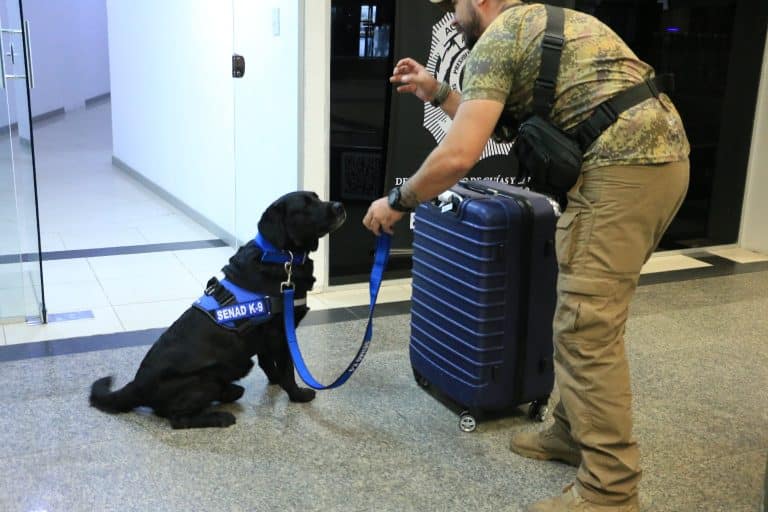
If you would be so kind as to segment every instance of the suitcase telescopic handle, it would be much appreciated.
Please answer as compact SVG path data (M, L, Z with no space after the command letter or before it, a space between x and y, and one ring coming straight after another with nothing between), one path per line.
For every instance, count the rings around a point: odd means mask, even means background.
M470 181L460 181L458 184L464 188L476 192L488 195L499 195L499 191L491 187L476 182Z
M487 195L506 197L514 199L516 198L514 196L503 190L496 189L483 183L481 183L470 181L465 181L457 183L462 187L475 192ZM556 217L560 217L562 213L562 210L559 202L552 197L546 194L538 194L547 200L551 206L554 212Z

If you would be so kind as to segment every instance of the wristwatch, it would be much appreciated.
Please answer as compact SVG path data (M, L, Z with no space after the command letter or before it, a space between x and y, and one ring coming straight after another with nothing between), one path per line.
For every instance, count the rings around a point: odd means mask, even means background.
M433 107L439 108L446 100L450 94L452 89L449 84L445 82L441 82L439 85L434 97L430 102Z
M402 212L410 212L414 210L405 206L401 204L401 193L400 186L395 186L389 191L388 196L388 203L391 208L397 211Z

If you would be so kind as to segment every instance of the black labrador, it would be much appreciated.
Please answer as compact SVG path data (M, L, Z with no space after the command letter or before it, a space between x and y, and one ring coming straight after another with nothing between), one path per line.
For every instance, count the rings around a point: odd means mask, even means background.
M294 402L308 402L314 398L315 390L299 387L296 383L293 364L287 344L282 311L282 288L293 285L295 292L294 314L297 327L307 312L306 295L314 284L313 263L307 254L317 249L320 238L341 226L347 216L341 203L321 201L315 193L301 191L287 194L278 199L265 210L258 224L259 234L255 239L240 247L223 268L224 280L211 279L203 296L177 319L156 341L145 356L133 380L121 389L111 392L112 376L99 379L91 386L90 405L109 413L126 412L140 406L151 407L156 415L169 419L173 428L227 427L235 423L235 417L229 412L209 410L213 404L234 402L244 394L244 388L234 382L246 376L254 365L251 358L255 355L270 384L279 384Z

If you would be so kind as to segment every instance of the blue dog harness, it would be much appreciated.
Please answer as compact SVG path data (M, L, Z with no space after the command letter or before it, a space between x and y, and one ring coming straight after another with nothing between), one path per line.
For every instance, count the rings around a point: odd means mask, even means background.
M284 301L279 297L273 297L256 293L241 287L225 278L220 280L214 276L207 284L204 294L193 303L195 307L207 314L214 322L223 327L241 332L244 330L267 321L275 314L283 311ZM276 248L258 233L252 242L262 250L261 261L265 263L284 264L290 281L291 270L293 265L305 264L307 257L306 252L295 255L289 251L283 251ZM293 300L293 305L306 305L306 298Z

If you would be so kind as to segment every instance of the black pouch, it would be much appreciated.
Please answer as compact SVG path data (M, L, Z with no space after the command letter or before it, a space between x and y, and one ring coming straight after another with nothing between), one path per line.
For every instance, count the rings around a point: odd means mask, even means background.
M513 146L514 151L519 163L520 171L518 178L527 183L532 190L561 197L575 184L580 174L583 156L582 150L574 139L548 121L534 114L520 125L518 134Z

